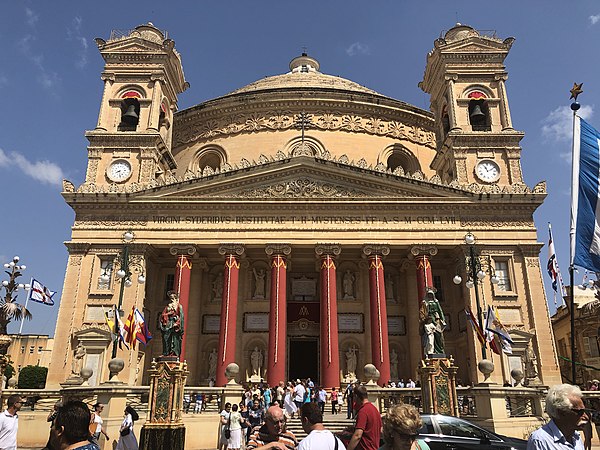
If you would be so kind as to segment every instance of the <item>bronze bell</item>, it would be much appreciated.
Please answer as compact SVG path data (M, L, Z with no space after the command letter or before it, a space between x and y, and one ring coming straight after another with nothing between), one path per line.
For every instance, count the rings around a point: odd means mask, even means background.
M481 123L485 121L485 117L486 117L481 108L481 104L475 104L469 117L470 117L472 123Z
M129 125L137 125L139 118L139 117L135 110L136 109L134 104L129 104L127 110L122 116L122 122Z

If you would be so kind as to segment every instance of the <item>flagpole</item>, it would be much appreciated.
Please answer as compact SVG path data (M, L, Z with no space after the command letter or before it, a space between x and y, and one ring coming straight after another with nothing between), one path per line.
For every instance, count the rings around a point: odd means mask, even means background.
M581 108L577 100L578 95L582 93L582 84L577 85L575 82L571 92L571 98L575 100L571 103L570 107L573 112L572 119L572 127L573 131L572 138L572 161L571 184L570 238L570 263L569 267L570 289L569 297L570 311L571 353L571 384L576 385L576 365L575 363L576 357L575 323L574 280L574 267L576 227L576 218L574 214L575 203L578 193L574 189L576 177L579 175L576 171L575 159L576 127L577 111Z
M24 307L26 311L27 309L27 308L29 300L32 290L33 282L33 278L30 279L30 285L29 283L30 288L27 292L27 294L26 301ZM24 318L22 318L21 321L19 331L19 336L23 335L22 334L22 330L24 322Z

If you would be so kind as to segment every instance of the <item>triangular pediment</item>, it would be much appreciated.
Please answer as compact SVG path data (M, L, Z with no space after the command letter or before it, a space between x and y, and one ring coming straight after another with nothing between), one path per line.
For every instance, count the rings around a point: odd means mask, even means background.
M320 200L345 200L433 198L471 198L473 194L449 186L416 179L411 177L379 172L308 157L297 157L284 161L275 161L245 169L216 174L209 177L190 180L159 187L132 195L132 200L145 200L210 199L262 200L266 199L297 200L311 199Z
M112 54L113 53L142 52L156 53L157 51L161 49L161 45L157 43L152 42L136 37L132 37L122 40L109 42L104 45L101 50L106 53Z
M449 42L442 46L442 51L445 53L494 53L500 52L505 53L509 51L513 40L510 38L504 41L475 36L462 40L453 42Z

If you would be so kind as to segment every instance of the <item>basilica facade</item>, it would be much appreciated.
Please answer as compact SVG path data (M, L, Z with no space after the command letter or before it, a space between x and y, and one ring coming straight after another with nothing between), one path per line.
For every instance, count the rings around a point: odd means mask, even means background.
M286 73L267 77L212 100L178 111L178 95L189 87L174 42L150 23L96 42L106 64L102 73L104 88L97 125L85 134L89 141L86 180L78 187L65 180L62 194L75 213L65 279L47 384L55 386L79 375L71 372L73 357L83 358L81 365L94 371L88 382L94 386L109 379L108 361L115 355L105 314L118 305L126 318L134 305L143 314L154 339L134 350L116 349L116 356L126 363L118 379L133 384L146 384L149 362L163 352L157 323L172 291L178 294L184 312L182 356L190 368L189 385L225 384L225 367L234 362L241 367L237 380L264 379L273 385L281 380L310 377L328 388L354 377L363 378L363 365L373 363L380 372L380 385L391 379L415 379L424 354L420 308L430 287L444 312L444 353L454 358L462 384L482 381L476 365L483 358L479 341L466 319L465 308L477 312L493 305L514 339L512 355L487 353L494 363L493 382L509 381L512 368L526 369L528 383L555 384L560 378L541 275L533 213L546 197L545 184L524 185L520 162L522 132L513 129L507 95L505 59L513 42L458 24L443 35L424 58L425 72L419 87L431 97L429 112L350 81L323 73L317 60L305 53L292 60ZM475 260L463 238L470 232L475 238L476 261L484 277L470 288L468 265Z

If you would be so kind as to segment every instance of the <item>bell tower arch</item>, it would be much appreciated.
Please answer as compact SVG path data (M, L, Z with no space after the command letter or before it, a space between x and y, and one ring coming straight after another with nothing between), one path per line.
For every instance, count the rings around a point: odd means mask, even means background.
M176 168L176 164L171 151L173 115L177 109L178 94L184 92L190 85L185 81L180 54L175 50L174 42L152 24L148 23L126 32L113 31L108 41L96 37L96 43L105 63L101 78L105 82L96 129L85 132L90 144L88 148L88 165L85 183L99 185L108 184L147 183Z
M428 55L424 78L419 84L422 90L430 95L430 108L436 117L437 152L431 166L445 182L456 180L461 184L508 185L523 182L520 163L520 141L525 133L513 130L505 84L507 74L504 62L514 41L513 37L499 40L493 32L480 32L467 25L457 24L434 42L434 48Z

